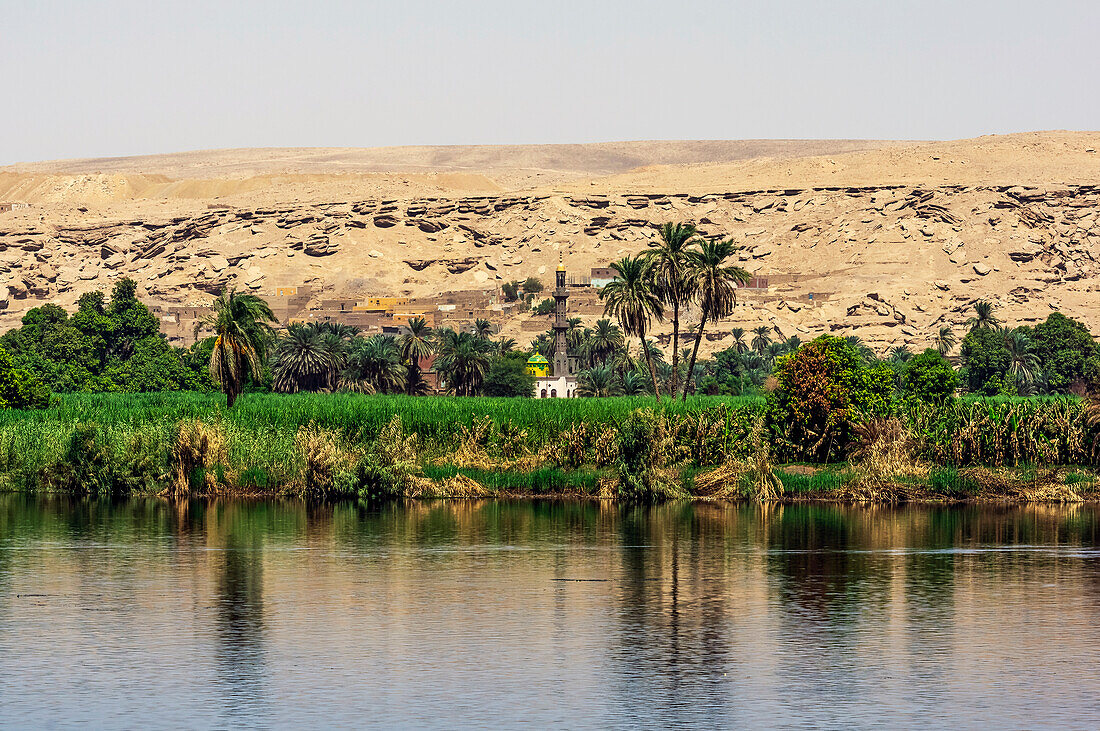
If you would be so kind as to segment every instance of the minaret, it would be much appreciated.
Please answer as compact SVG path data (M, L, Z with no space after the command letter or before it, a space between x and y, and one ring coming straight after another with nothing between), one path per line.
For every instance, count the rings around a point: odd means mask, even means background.
M566 285L566 272L562 256L559 252L559 263L556 273L556 286L553 294L556 304L553 328L555 335L554 341L553 376L558 377L572 375L570 371L566 333L569 327L567 319L567 303L568 293Z

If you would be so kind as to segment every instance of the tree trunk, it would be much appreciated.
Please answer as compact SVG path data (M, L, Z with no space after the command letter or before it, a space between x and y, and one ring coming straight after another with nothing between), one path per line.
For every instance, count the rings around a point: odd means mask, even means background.
M684 384L682 402L686 402L687 392L692 379L694 366L696 362L698 350L703 336L708 313L704 307L699 327L699 331L696 338Z
M236 389L231 387L226 390L227 402L227 409L231 409L236 401L237 397Z
M648 350L644 336L640 336L643 353L649 369L657 401L659 404L661 397L660 390L658 385L656 373L651 354Z
M673 349L672 358L671 395L674 400L679 381L678 365L679 361L679 295L677 288L673 288L672 296L673 314L672 320L673 328Z

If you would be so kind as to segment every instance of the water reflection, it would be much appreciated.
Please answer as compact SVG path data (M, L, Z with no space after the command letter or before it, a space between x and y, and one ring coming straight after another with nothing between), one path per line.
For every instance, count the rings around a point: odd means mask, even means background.
M413 724L431 726L508 724L617 727L687 723L714 725L1031 725L1035 721L1072 726L1100 711L1098 511L1093 506L863 508L811 505L773 507L675 504L646 509L571 502L439 502L384 505L221 502L102 501L0 495L0 697L11 725L108 724L143 717L155 706L167 725Z

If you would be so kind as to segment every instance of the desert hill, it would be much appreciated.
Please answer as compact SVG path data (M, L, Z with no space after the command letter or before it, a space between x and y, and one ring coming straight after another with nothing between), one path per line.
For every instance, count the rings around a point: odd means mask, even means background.
M1008 321L1032 321L1057 308L1099 330L1095 280L1100 260L1100 133L1044 132L929 143L834 141L662 142L488 147L240 150L26 164L0 168L0 200L31 203L26 209L0 213L0 269L8 279L0 295L0 328L10 327L30 307L49 300L70 306L84 290L108 287L121 274L136 278L149 300L167 305L202 302L226 285L272 296L276 287L309 286L310 294L301 317L323 316L323 302L390 295L429 299L450 292L470 293L440 312L444 320L487 314L523 344L549 325L547 319L507 312L494 302L501 282L540 275L548 283L560 254L577 277L645 246L659 221L695 221L706 234L733 237L742 247L742 266L767 279L767 288L743 291L736 317L720 327L769 325L782 334L857 333L880 349L902 344L923 348L941 324L961 326L973 299L993 298ZM586 321L600 314L592 291L582 286L572 303ZM704 351L727 346L729 340L706 341Z

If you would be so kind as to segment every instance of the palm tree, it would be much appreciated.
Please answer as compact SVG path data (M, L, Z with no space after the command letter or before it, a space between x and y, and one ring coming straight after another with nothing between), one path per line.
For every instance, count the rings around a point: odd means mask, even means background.
M585 343L584 349L590 365L605 364L611 356L623 347L624 341L622 330L608 319L603 318L598 320Z
M801 345L801 340L797 335L793 335L783 341L784 353L790 353L796 351Z
M612 367L608 365L599 365L578 373L577 392L579 396L598 397L605 397L619 395L623 392L617 375Z
M768 346L772 342L770 335L771 329L767 326L762 325L752 329L755 337L751 340L751 346L753 350L762 356L764 355Z
M412 317L408 323L408 332L400 336L398 344L402 360L405 364L407 371L407 379L405 392L410 395L420 394L426 391L427 385L422 378L420 360L430 357L433 351L431 339L432 331L423 317Z
M698 293L701 315L698 333L693 346L687 371L682 400L686 400L689 383L692 379L700 344L703 338L708 318L720 320L732 314L736 301L737 286L751 280L751 274L739 266L729 264L729 260L737 248L732 240L715 240L701 242L698 252L693 252L689 258L688 277L692 282L693 289Z
M649 243L650 250L646 254L653 264L654 284L655 293L660 297L662 302L670 307L673 332L672 350L673 354L671 392L675 397L678 384L679 333L679 320L680 308L690 302L694 294L694 283L688 275L693 244L697 243L698 233L694 225L667 223L660 225L658 239Z
M489 352L492 348L491 342L476 338L468 332L456 332L449 328L439 331L437 354L434 368L445 381L448 387L460 396L475 395L480 388L489 367Z
M475 320L473 327L473 331L476 337L480 339L488 339L492 333L492 323L486 319L479 318Z
M278 392L291 393L302 391L321 391L333 388L336 375L343 366L345 343L330 332L323 332L318 328L293 323L276 343L273 362L273 389Z
M610 266L617 273L613 280L600 290L599 296L605 303L604 314L614 316L618 321L625 335L638 337L649 369L655 393L659 402L660 396L655 367L649 350L645 346L645 337L652 317L660 320L663 316L662 303L654 288L652 273L654 265L649 257L625 257Z
M402 363L401 350L393 335L375 335L356 342L349 356L346 377L348 381L357 382L368 385L368 390L377 393L392 393L404 390L407 384L407 368Z
M496 351L498 354L503 355L515 351L518 344L515 339L508 337L502 337L495 345Z
M623 395L634 396L644 395L648 391L645 378L638 370L628 370L621 378Z
M745 338L746 332L744 328L734 327L731 331L734 340L733 345L738 353L745 353L751 348Z
M957 343L957 338L950 327L945 325L940 327L934 340L934 347L943 357L952 351Z
M764 356L765 361L769 368L773 368L777 359L786 353L785 343L781 342L771 342L766 346Z
M913 356L912 351L905 345L900 345L895 347L890 351L889 360L893 363L899 365L907 363Z
M246 379L250 376L256 380L260 377L266 352L266 344L273 334L270 323L277 321L267 303L259 297L249 294L237 294L234 290L223 291L214 303L212 313L196 325L196 332L208 327L214 332L215 340L209 366L210 374L227 396L227 407L231 408L242 391Z
M1040 363L1032 342L1026 334L1017 330L1005 332L1005 346L1009 355L1009 365L1008 372L1021 384L1032 384L1036 379L1039 373Z
M874 363L877 359L873 350L865 344L859 336L855 335L850 335L845 338L850 345L857 350L864 360L868 363Z
M542 333L530 342L530 349L534 352L539 354L549 359L553 349L553 338L551 334L547 333Z
M1000 322L995 313L996 306L991 302L984 300L980 300L974 303L974 309L975 315L967 320L967 325L971 330L978 329L992 329L998 326Z

